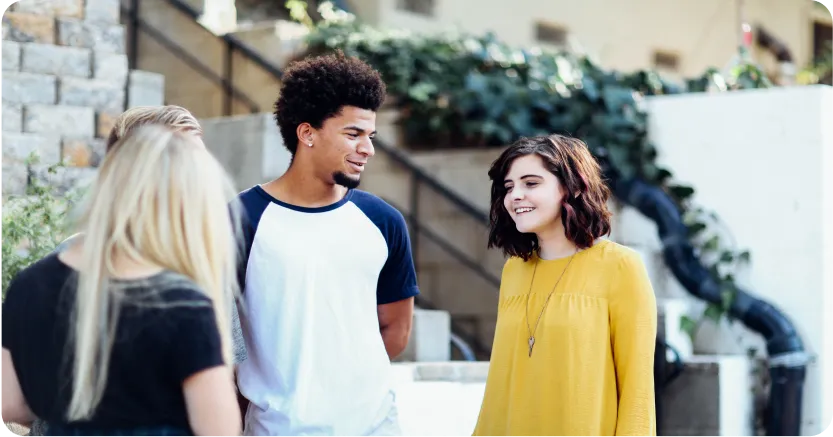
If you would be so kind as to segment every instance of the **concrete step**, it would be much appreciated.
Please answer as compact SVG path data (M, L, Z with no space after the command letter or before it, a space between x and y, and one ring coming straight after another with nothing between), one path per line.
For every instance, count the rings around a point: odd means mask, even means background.
M683 373L667 386L660 400L660 421L662 435L756 435L754 397L756 386L753 361L742 355L715 356L695 355L686 359ZM471 435L482 403L489 362L462 362L422 363L394 363L394 377L403 435Z
M305 26L296 22L284 20L269 21L254 23L240 23L234 31L228 33L238 38L256 52L280 68L284 68L291 59L301 54L304 48L304 38L310 33Z

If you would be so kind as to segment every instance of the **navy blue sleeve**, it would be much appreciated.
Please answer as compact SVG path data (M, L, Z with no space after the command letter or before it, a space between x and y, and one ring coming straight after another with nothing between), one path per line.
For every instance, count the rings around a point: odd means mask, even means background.
M230 205L230 210L236 210L240 217L240 223L238 253L238 270L237 268L239 290L241 294L245 291L245 278L248 259L254 239L258 224L263 213L270 202L266 195L258 185L239 194L233 205Z
M399 211L372 194L357 190L351 199L371 220L379 228L385 239L388 247L388 257L380 273L377 286L377 304L381 305L395 302L415 296L419 294L408 229L404 217Z

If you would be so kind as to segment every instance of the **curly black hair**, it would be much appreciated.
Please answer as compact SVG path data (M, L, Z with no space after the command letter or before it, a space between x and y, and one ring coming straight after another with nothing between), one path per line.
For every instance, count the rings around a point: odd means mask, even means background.
M386 87L379 72L358 58L345 56L341 51L334 54L311 57L289 64L284 73L280 95L274 105L274 115L287 148L294 157L298 145L297 128L299 124L306 122L319 129L325 120L338 114L343 106L352 106L376 112L385 99Z

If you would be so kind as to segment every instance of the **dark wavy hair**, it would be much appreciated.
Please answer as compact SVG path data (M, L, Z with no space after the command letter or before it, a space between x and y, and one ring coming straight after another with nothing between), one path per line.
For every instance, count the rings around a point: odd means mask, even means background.
M493 163L488 173L492 182L491 193L490 228L488 246L501 249L505 255L519 257L527 261L539 248L537 236L531 233L520 233L504 205L506 191L504 180L512 164L517 158L534 154L541 157L547 170L557 177L565 194L561 204L561 218L567 238L580 248L589 248L597 238L610 233L610 212L606 206L611 192L602 179L601 168L584 143L578 139L560 135L521 138L505 150Z
M294 157L298 145L297 127L305 121L317 129L328 119L339 114L343 106L352 106L376 112L386 97L386 86L379 72L358 58L346 56L339 51L333 54L309 57L292 63L285 69L280 94L274 105L274 115L285 145Z

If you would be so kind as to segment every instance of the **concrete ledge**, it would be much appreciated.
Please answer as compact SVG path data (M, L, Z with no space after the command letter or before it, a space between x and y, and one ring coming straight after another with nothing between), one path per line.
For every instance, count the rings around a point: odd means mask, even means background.
M415 308L413 318L413 325L410 340L406 348L397 361L447 361L451 359L451 346L450 342L451 330L450 326L451 322L450 314L446 311Z
M739 355L712 356L695 355L687 358L683 373L666 387L663 398L662 432L667 435L756 435L753 428L754 414L754 398L753 394L752 361L745 356Z
M464 361L450 361L446 362L431 362L397 363L393 364L394 371L398 379L407 381L420 382L436 382L440 381L449 382L474 383L485 383L488 374L489 362L485 361L468 362Z

